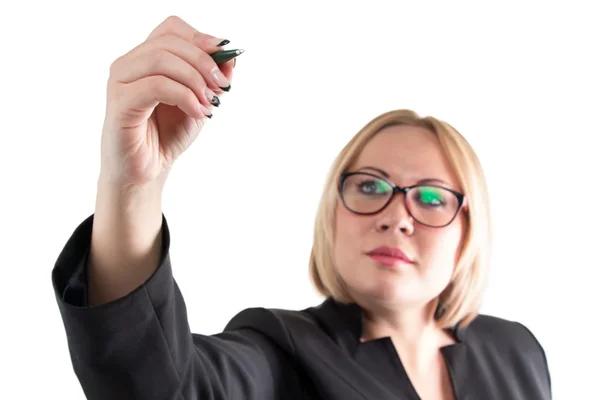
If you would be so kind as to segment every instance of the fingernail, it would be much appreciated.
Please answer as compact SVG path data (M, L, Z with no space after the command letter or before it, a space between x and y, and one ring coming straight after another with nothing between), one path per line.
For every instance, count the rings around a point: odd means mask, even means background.
M230 43L230 41L226 39L218 38L211 38L208 40L208 44L212 46L221 47L226 45Z
M207 87L205 89L205 94L207 101L211 103L213 106L217 107L220 105L220 101L218 97L212 90Z
M231 85L229 85L225 87L221 87L219 88L226 92L229 92L231 87Z
M203 105L201 104L199 104L199 107L202 113L209 118L213 117L212 116L212 114L210 110Z
M229 81L224 75L218 67L216 67L211 71L211 76L215 84L224 90L226 90L222 88L230 86L230 82Z

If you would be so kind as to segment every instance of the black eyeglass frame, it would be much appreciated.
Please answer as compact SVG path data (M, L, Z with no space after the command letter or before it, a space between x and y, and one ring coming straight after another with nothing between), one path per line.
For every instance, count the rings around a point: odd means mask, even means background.
M406 187L401 187L396 185L387 179L377 175L368 172L358 171L353 172L343 172L340 176L338 184L338 192L343 205L349 211L358 215L374 215L384 210L392 201L398 193L404 193L404 202L406 210L415 221L422 225L434 228L442 228L448 226L455 220L461 209L464 203L465 195L452 189L443 186L432 184L418 184ZM419 187L433 187L442 189L450 192L458 199L458 207L449 222L443 225L432 225L426 224L418 220L413 214L408 204L407 195L410 190ZM354 175L366 175L384 181L392 187L392 194L384 205L376 211L361 213L350 208L345 202L343 194L343 185L347 178Z

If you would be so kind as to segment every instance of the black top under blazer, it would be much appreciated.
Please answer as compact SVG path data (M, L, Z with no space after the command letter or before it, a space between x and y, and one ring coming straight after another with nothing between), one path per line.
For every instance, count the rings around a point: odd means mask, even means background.
M327 400L419 400L389 337L361 343L362 315L358 305L340 303L330 298L318 306L299 311L258 308L248 308L233 317L222 333L208 336L190 333L184 300L173 277L169 256L170 237L166 220L163 214L162 254L159 267L145 283L123 298L95 307L86 307L86 264L91 242L93 214L76 228L61 252L52 271L52 281L66 333L72 365L88 400L218 400L322 399ZM454 392L457 400L551 400L551 382L544 350L530 331L521 324L481 314L466 328L452 332L458 343L440 349L450 372Z

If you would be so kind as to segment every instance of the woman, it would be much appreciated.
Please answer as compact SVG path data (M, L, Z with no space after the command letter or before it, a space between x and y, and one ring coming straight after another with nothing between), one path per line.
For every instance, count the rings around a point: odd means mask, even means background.
M88 399L474 399L551 399L551 386L544 351L530 331L520 324L477 314L487 265L489 219L485 181L475 154L460 134L449 125L431 117L422 119L410 111L392 111L373 119L349 143L334 162L318 212L310 266L313 282L326 299L321 305L300 311L248 308L233 318L222 334L207 336L190 333L184 301L172 276L169 254L170 237L167 223L161 211L161 194L169 169L180 154L192 143L213 106L219 106L218 94L230 88L233 60L218 68L208 55L218 50L224 41L198 32L180 19L172 16L156 28L145 42L113 63L108 86L107 112L102 139L102 162L95 213L77 228L58 258L53 273L53 283L66 331L74 369Z

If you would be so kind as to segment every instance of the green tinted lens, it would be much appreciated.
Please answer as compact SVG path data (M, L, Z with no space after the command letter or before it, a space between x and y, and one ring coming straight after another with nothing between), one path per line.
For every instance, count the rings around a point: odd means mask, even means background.
M393 189L384 181L378 180L374 180L369 182L365 182L363 189L368 192L374 194L378 194L390 192Z
M429 205L436 205L444 203L444 193L442 189L433 187L422 187L419 191L419 199L421 203Z
M443 226L450 222L456 214L459 205L457 197L451 191L444 188L432 186L421 186L408 196L408 205L413 218L422 223L431 226Z

